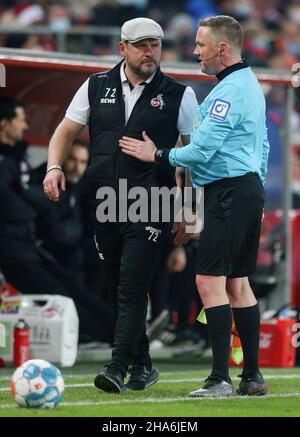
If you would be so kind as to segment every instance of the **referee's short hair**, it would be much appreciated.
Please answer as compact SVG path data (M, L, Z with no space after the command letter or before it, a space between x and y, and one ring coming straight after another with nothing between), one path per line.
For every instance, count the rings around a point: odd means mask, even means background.
M201 19L198 23L199 27L210 27L213 31L214 35L218 41L225 40L235 49L241 50L243 42L243 30L241 25L237 20L230 16L222 15L217 16L209 17L205 19Z

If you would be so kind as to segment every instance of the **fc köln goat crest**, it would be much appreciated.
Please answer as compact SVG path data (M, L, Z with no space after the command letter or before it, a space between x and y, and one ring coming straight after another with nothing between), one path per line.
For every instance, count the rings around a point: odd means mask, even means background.
M159 107L160 110L162 110L164 105L165 105L163 98L163 94L158 94L157 97L153 98L151 101L151 105L154 107Z

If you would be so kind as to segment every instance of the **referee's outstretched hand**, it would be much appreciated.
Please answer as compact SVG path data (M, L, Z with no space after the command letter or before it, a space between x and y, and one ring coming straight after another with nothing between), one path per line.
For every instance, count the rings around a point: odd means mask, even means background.
M147 162L155 162L155 153L157 149L155 144L148 136L144 130L142 134L144 141L141 141L131 137L124 136L119 140L119 144L122 149L122 152L126 154L134 157L142 161Z

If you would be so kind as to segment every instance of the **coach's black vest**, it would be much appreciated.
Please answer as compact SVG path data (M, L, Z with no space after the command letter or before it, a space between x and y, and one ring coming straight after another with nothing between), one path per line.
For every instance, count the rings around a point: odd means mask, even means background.
M126 125L125 120L125 107L120 76L121 63L108 72L94 74L90 77L88 90L90 109L89 127L91 144L90 149L91 159L87 174L92 194L101 186L112 186L117 188L120 179L127 179L128 187L141 186L148 188L152 186L166 186L171 187L175 185L174 168L167 164L145 163L123 153L119 146L119 140L123 135L143 140L142 134L144 130L159 148L174 147L178 138L177 123L181 101L186 87L165 75L158 70L150 84L145 85L143 92L136 104Z

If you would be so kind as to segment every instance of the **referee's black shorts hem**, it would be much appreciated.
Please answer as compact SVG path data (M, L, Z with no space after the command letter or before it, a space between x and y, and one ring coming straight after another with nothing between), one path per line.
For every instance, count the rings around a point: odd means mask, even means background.
M204 227L199 237L196 271L199 275L218 276L225 276L231 278L245 277L251 275L255 270L260 234L262 216L265 198L264 188L257 174L253 173L248 173L243 176L219 180L204 186Z

